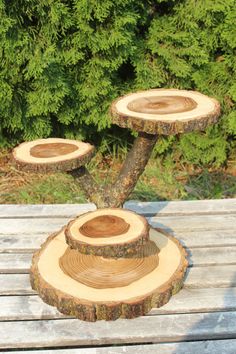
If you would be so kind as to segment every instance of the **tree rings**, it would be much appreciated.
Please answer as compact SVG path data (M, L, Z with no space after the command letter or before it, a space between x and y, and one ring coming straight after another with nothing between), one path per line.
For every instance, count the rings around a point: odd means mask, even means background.
M159 250L154 242L149 241L141 248L137 250L134 257L128 258L106 258L99 256L89 255L83 254L75 250L68 247L64 254L60 259L59 263L63 272L75 280L91 287L101 289L109 287L110 288L120 287L128 285L154 270L158 265L159 260L158 256ZM94 272L90 272L93 267Z
M13 158L18 167L24 170L31 171L45 172L48 171L68 171L79 167L90 161L94 152L94 147L88 143L68 139L52 138L40 139L29 142L25 142L21 144L13 150Z
M66 238L67 242L73 249L77 249L81 253L107 257L130 257L137 252L137 249L148 241L149 230L149 226L145 218L129 210L114 208L103 209L99 209L82 215L69 223L65 230Z
M114 259L102 259L98 261L95 256L88 256L81 254L72 259L69 268L65 266L65 261L70 253L65 237L64 230L50 237L34 255L30 272L32 286L39 294L42 299L49 304L57 307L62 313L74 316L85 321L108 320L114 320L118 318L132 318L143 315L150 311L152 307L159 307L165 304L173 294L179 291L182 286L184 275L187 267L186 252L177 240L152 228L150 234L151 250L146 249L148 261L144 262L144 257L133 261L124 259L121 262L128 262L127 279L125 279L125 272L114 263ZM115 273L117 278L110 282L105 280L107 276L111 280ZM92 257L94 263L90 264L86 257ZM73 275L68 269L76 270ZM82 275L86 270L86 278ZM97 267L99 263L99 271L97 274ZM78 257L82 257L79 261ZM158 261L154 260L158 257Z
M154 89L145 91L129 94L119 98L112 104L111 109L112 119L114 123L122 127L130 128L137 131L141 131L152 134L161 134L168 135L197 130L203 130L210 124L214 123L218 120L220 113L220 103L214 99L195 91L180 90L174 89Z

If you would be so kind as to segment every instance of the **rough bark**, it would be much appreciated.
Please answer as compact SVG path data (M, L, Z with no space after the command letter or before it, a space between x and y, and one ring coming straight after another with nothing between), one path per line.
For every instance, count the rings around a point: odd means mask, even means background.
M140 176L143 172L150 157L152 151L156 143L157 139L157 135L152 135L145 133L139 133L138 137L135 140L134 144L132 148L129 152L124 163L115 183L110 187L110 186L105 190L106 200L107 206L112 207L118 207L122 205L125 201L134 188Z
M179 121L169 122L162 121L158 122L158 124L154 121L150 120L146 120L124 116L117 115L117 116L113 115L113 122L121 127L131 129L140 132L145 132L150 134L167 135L175 135L181 133L195 131L203 131L210 125L216 123L219 119L220 107L214 113L214 115L207 115L198 119L199 120Z
M115 320L119 318L133 318L147 314L151 309L153 307L158 307L162 306L168 302L171 296L178 292L181 288L188 263L186 259L186 251L176 239L169 235L168 238L176 244L181 254L181 260L178 267L171 278L161 286L160 286L144 296L133 298L129 300L119 302L115 301L111 301L101 302L103 301L93 302L75 297L56 288L43 279L39 271L38 265L40 258L48 244L58 235L56 233L48 238L46 242L41 247L41 249L34 254L30 271L30 279L32 288L37 291L42 299L47 303L58 308L59 311L67 315L74 316L81 320L93 322L99 320Z
M72 237L66 233L66 242L71 248L75 249L84 254L91 255L101 256L105 258L129 258L136 255L137 251L148 241L148 237L149 236L145 235L131 242L113 245L96 246L87 244L80 243Z
M76 179L87 198L99 208L104 208L108 206L106 202L106 197L104 193L104 189L103 186L99 186L85 166L83 166L70 172L71 175Z

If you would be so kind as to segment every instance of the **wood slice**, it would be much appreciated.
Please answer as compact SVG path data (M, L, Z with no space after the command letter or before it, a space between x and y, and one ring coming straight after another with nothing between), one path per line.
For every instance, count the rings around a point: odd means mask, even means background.
M89 162L93 155L94 151L94 147L88 143L86 143L79 141L67 139L53 138L46 139L40 139L29 142L25 142L16 147L13 151L13 159L19 169L27 171L43 172L56 171L69 171L77 168Z
M169 135L197 130L204 130L209 124L216 123L220 115L220 105L218 101L214 99L195 91L180 90L174 89L155 89L129 94L119 98L112 103L111 112L113 123L123 127L152 134L158 134Z
M70 247L77 250L82 253L106 257L109 258L130 257L137 252L138 248L147 242L149 238L149 226L147 220L142 216L128 210L116 208L105 208L83 214L71 221L65 229L66 239L67 242Z
M69 249L65 239L64 229L57 234L51 235L33 257L30 275L32 288L37 291L42 299L47 303L58 308L62 313L74 316L84 321L113 320L120 318L132 318L144 315L154 307L159 307L167 303L171 296L181 289L187 265L186 252L177 240L170 236L159 232L154 229L150 229L150 241L144 247L143 252L138 251L136 258L114 260L95 256L81 254L77 251Z

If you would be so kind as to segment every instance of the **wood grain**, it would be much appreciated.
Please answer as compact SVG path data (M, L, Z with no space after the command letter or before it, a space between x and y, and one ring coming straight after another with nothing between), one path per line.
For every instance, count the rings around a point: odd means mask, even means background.
M154 216L156 213L160 216L168 216L172 215L176 216L191 215L198 216L196 215L213 214L215 215L220 214L236 213L236 199L220 199L208 200L186 201L165 201L153 202L127 201L124 205L125 208L129 209L146 216Z
M235 338L236 328L236 312L228 312L203 313L187 314L181 314L162 316L149 316L137 318L131 321L123 320L118 320L114 322L109 322L105 325L98 322L92 323L82 322L75 319L67 319L35 321L2 322L0 329L0 348L32 348L66 346L94 346L104 344L120 344L143 343L174 342L179 341L220 339Z
M222 214L227 214L236 213L236 199L227 199L204 200L192 201L169 201L151 202L127 201L124 205L125 208L146 216L153 216L158 213L159 216L168 216L172 215L176 216L193 215L215 214L213 215ZM69 218L74 217L81 213L91 211L96 209L95 205L91 203L83 204L63 204L31 205L33 204L25 205L0 205L0 218L50 218L50 219L63 217L64 218Z

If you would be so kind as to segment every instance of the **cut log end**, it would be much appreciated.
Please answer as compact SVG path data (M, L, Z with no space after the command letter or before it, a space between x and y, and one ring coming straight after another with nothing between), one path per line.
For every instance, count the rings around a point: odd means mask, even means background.
M18 168L25 171L40 172L70 171L83 165L90 161L94 153L94 147L87 143L73 140L56 138L51 138L47 139L40 139L29 142L25 142L21 144L13 150L13 160Z
M73 220L67 226L65 231L67 244L72 248L75 249L84 254L98 256L102 256L108 258L131 257L136 254L137 250L149 240L149 226L147 220L143 217L135 213L128 210L116 208L105 208L84 214Z
M98 216L86 222L79 228L79 232L83 235L89 237L109 237L118 236L122 234L127 232L130 227L130 224L128 223L123 219L114 215L101 215L103 216Z
M46 303L57 307L62 313L73 316L86 321L109 320L115 320L119 318L132 318L144 315L150 311L152 307L159 307L165 304L182 286L187 264L185 251L178 241L172 237L151 229L150 234L151 241L144 247L145 249L142 253L138 253L136 258L130 260L124 259L117 260L111 259L102 259L102 257L86 256L74 250L70 250L65 240L64 230L49 237L38 252L34 254L30 273L32 286Z
M220 115L220 103L214 99L197 92L193 91L169 89L155 89L126 95L116 100L111 107L111 112L113 123L126 128L130 128L137 131L152 134L172 135L184 132L188 132L196 130L203 130L209 125L217 122Z

